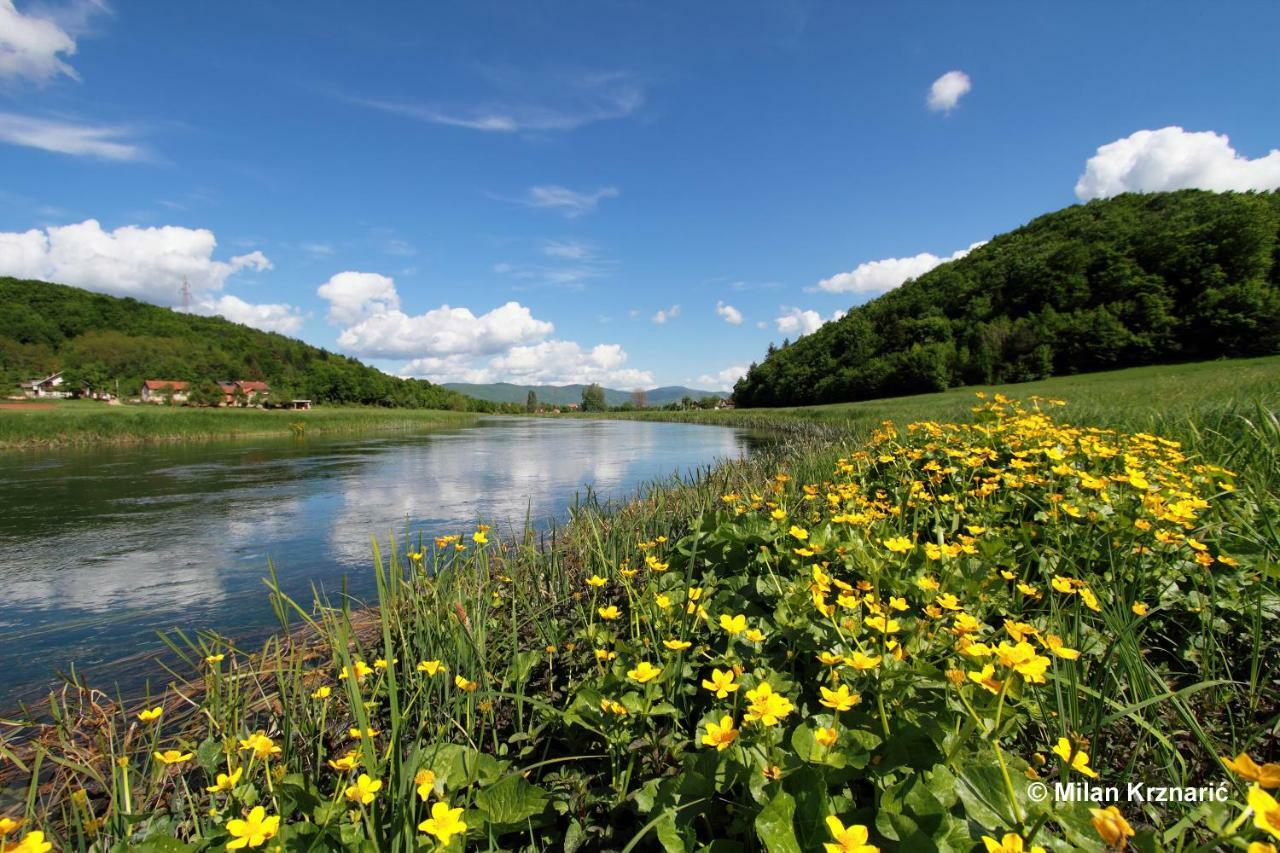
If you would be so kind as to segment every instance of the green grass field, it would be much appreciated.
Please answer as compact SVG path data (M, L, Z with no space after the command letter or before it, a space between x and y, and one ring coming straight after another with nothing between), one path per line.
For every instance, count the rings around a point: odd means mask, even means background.
M112 406L93 401L51 401L47 408L0 407L0 449L48 446L81 445L105 442L132 442L212 439L272 435L289 435L301 430L307 433L344 433L370 431L406 431L461 426L474 422L478 415L436 410L385 409L358 407L324 407L306 411L243 409L211 409L139 404Z

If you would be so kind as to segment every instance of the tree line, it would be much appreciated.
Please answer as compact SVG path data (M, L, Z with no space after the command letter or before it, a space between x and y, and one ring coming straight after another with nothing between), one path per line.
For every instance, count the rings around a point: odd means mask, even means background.
M733 398L738 406L774 406L840 402L937 391L958 385L1002 383L1157 363L1280 353L1280 193L1217 193L1189 190L1170 193L1128 194L1075 206L1046 215L851 311L799 340L775 347L736 384Z

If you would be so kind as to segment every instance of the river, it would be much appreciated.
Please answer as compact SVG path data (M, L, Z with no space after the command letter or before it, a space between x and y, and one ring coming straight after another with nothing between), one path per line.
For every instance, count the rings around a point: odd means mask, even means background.
M752 439L728 428L633 421L488 418L471 427L420 434L112 446L0 455L0 711L42 694L71 664L94 686L138 690L147 676L160 688L167 677L148 656L165 649L157 632L210 630L246 642L258 639L276 625L263 583L270 558L287 592L307 605L313 584L334 594L346 577L354 596L372 595L371 538L469 531L479 519L503 528L562 519L575 497L589 486L603 499L624 499L646 482L746 453Z

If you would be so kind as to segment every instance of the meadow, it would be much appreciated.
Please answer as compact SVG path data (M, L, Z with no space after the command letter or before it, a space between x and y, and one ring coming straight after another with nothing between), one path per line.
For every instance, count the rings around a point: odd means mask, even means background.
M214 635L172 638L184 661L164 694L128 700L71 686L3 731L4 840L63 849L508 850L871 850L1272 849L1279 836L1277 561L1280 557L1280 358L1100 373L1017 386L797 410L637 414L773 430L779 441L750 458L652 486L626 505L581 504L552 536L500 538L488 527L436 532L372 547L379 606L366 610L347 600L293 601L272 589L282 633L261 649L241 649ZM1078 782L1124 790L1131 781L1183 792L1174 800L1063 801L1038 793Z
M42 406L43 401L0 405L0 450L113 443L190 440L316 433L352 433L368 431L407 431L472 424L478 416L471 413L417 409L391 409L357 406L325 406L306 411L222 408L202 408L139 404L110 406L100 402L84 400L56 400Z

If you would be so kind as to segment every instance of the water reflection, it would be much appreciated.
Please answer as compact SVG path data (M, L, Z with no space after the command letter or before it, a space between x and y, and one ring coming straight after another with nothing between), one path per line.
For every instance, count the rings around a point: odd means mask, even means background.
M0 708L48 681L53 670L74 662L97 680L133 677L120 659L160 648L156 630L212 628L241 638L260 635L273 624L261 583L270 557L287 591L309 602L312 584L334 590L346 574L356 595L369 593L369 540L409 530L433 534L464 529L479 519L519 526L527 515L540 522L558 515L588 484L604 497L623 498L644 482L742 453L749 439L724 428L634 422L491 419L473 428L409 437L293 441L279 440L98 449L0 457L0 580L6 590L6 606L0 612Z

